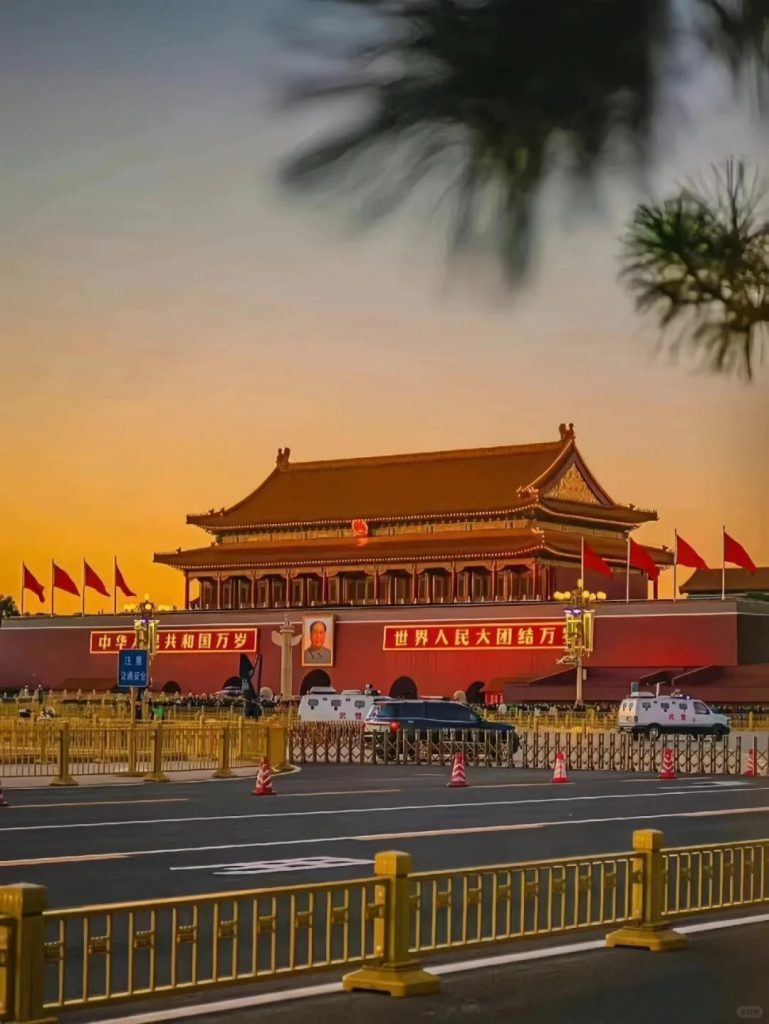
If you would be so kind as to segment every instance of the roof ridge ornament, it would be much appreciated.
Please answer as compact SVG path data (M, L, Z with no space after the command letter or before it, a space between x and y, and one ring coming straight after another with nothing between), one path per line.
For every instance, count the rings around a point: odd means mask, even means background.
M289 468L289 461L291 450L287 447L284 449L279 447L276 458L276 465L279 470L283 471Z
M561 442L575 441L575 431L573 422L568 424L562 422L559 426L559 431Z

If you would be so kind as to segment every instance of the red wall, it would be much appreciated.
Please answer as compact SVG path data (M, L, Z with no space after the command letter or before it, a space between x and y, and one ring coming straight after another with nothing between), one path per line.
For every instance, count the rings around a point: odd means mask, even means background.
M339 610L336 631L336 666L327 670L336 688L356 688L370 683L386 693L397 676L410 675L423 693L451 694L477 680L495 684L555 672L558 649L507 651L383 651L383 626L420 621L468 622L561 618L560 606L520 604L513 606ZM597 613L595 633L595 651L589 664L603 668L659 668L668 666L737 665L737 613L733 604L694 602L665 603L641 602L629 605L607 605ZM102 618L58 625L55 620L0 628L0 689L40 683L47 687L62 688L68 679L89 680L113 679L117 671L117 654L89 654L89 630L126 626L123 621ZM169 680L177 681L184 692L213 692L221 688L227 678L238 673L238 654L160 654L153 661L153 680L156 690ZM276 626L275 613L228 613L227 622L258 624L263 661L262 684L279 690L279 651L269 639ZM179 618L173 625L217 626L214 613ZM294 649L294 687L296 692L309 669L300 668L300 646ZM302 612L288 613L298 626Z

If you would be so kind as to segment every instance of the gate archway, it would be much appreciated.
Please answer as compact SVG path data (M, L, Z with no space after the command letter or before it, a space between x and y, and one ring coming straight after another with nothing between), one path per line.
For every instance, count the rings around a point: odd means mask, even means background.
M312 689L316 687L331 687L332 684L330 676L322 669L316 668L307 673L303 679L300 686L300 697L306 694Z
M411 677L405 676L401 676L394 681L390 689L389 696L395 699L418 699L418 691L416 683Z

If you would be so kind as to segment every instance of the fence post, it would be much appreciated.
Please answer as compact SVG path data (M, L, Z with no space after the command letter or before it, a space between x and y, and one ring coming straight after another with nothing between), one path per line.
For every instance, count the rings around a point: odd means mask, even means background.
M0 887L0 1019L19 1024L55 1024L56 1018L44 1012L44 921L42 915L47 906L47 890L39 885L22 883L12 886Z
M70 773L70 744L69 723L63 720L59 729L58 740L58 774L50 782L50 786L76 786L80 784L74 779Z
M687 943L686 936L671 929L662 916L666 882L663 855L664 836L661 831L650 829L633 831L633 852L631 886L631 917L628 925L608 935L606 939L607 947L627 946L655 951L663 951L685 947Z
M283 723L264 727L267 731L267 755L269 764L274 772L286 771L290 766L287 757L287 730Z
M375 859L375 905L378 912L374 922L374 941L376 962L366 965L344 977L342 983L345 991L364 990L383 992L398 997L438 993L441 979L423 970L420 961L411 956L409 949L411 908L409 875L412 869L411 855L400 852L379 852Z
M143 776L144 782L153 782L162 783L169 782L169 778L162 772L163 736L163 725L159 722L153 726L152 735L152 757L153 763L152 770Z
M219 761L217 769L213 772L212 777L221 779L232 778L236 774L231 770L230 763L230 729L226 724L221 730L220 734L219 755Z

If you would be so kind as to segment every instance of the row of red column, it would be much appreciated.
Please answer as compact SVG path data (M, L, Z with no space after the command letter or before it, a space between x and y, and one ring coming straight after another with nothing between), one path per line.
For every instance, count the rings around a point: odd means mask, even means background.
M532 582L531 591L527 596L533 599L540 597L548 599L552 591L554 569L547 567L539 567L535 565L528 571ZM490 600L509 601L513 599L512 574L507 572L503 593L500 598L498 594L498 567L493 563L491 571ZM410 599L413 604L419 604L419 575L416 565L410 573ZM456 566L451 567L449 603L458 603L458 572ZM435 582L437 573L427 570L428 587L427 594L427 604L436 604ZM287 572L285 576L285 596L282 603L285 607L292 607L292 582L296 578ZM329 577L324 571L321 575L321 604L329 604ZM380 570L374 572L373 603L378 605L381 597ZM267 576L267 607L276 607L274 596L274 578ZM220 575L215 582L215 608L222 608L222 579ZM394 577L388 576L384 604L394 604L393 597ZM308 607L307 579L303 577L303 587L297 607ZM251 607L257 607L257 578L252 576L250 591ZM190 607L190 577L185 572L185 607ZM473 599L471 581L469 587L469 601ZM339 595L340 604L344 602L346 595ZM241 606L239 593L236 607Z

